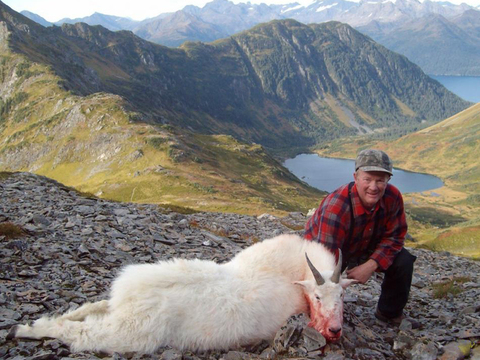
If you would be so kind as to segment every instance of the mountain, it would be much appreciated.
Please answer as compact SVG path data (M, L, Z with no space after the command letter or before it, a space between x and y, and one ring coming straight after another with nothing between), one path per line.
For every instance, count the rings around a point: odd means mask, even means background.
M211 44L188 42L178 49L167 48L145 41L127 31L113 32L99 26L92 27L82 23L53 28L35 27L29 24L29 33L11 23L10 47L34 61L49 64L64 81L64 87L78 94L87 95L102 91L122 96L150 122L177 124L197 131L229 134L248 141L254 141L270 148L285 149L311 145L348 133L355 134L362 126L370 131L387 127L417 127L424 121L437 121L463 109L468 105L425 75L405 58L385 49L347 25L334 22L307 26L292 20L285 20L268 23Z
M465 32L472 36L473 36L477 39L480 39L480 8L476 10L468 10L463 13L462 14L452 18L450 21L459 27Z
M112 31L125 30L131 30L143 23L141 21L137 21L127 18L103 14L95 12L95 13L89 16L85 17L72 19L68 18L64 18L54 23L49 22L44 19L40 16L34 13L27 11L22 11L21 14L34 21L46 27L54 25L60 26L65 23L69 24L73 24L81 22L91 25L100 25Z
M212 36L216 39L237 33L250 28L255 25L277 19L286 19L291 18L306 24L313 23L320 23L333 20L347 23L356 27L366 25L372 21L378 21L383 24L396 23L401 23L430 14L437 14L449 17L457 16L472 7L465 5L456 5L446 2L441 4L437 2L412 0L382 1L371 1L363 0L359 2L344 0L316 0L305 6L295 3L283 5L274 5L243 3L236 4L227 0L213 0L201 8L194 6L188 6L173 15L159 19L148 21L133 30L136 34L148 40L169 46L178 45L188 40L211 41ZM181 14L194 15L198 24L192 24L189 32L182 32L183 23ZM207 24L215 28L218 35L213 34L209 37L202 37L203 30ZM155 28L155 32L145 32L144 27ZM174 42L171 38L170 32L178 32Z
M480 24L480 11L470 10L449 20L440 15L428 15L422 18L409 21L400 25L390 24L386 26L376 21L357 29L369 35L376 41L394 51L402 54L418 65L427 73L435 75L468 75L475 76L480 74Z
M100 25L112 31L123 30L131 30L136 27L140 22L126 18L108 15L103 14L95 12L95 13L87 17L72 19L66 18L62 19L55 23L55 25L61 25L65 23L69 24L73 24L81 22L91 25Z
M93 78L94 70L81 66L81 59L69 47L76 45L57 28L45 28L14 12L0 2L0 170L29 171L48 176L83 191L119 201L162 204L168 207L184 211L189 208L204 210L258 214L265 212L306 211L317 204L323 193L310 187L296 178L258 144L249 144L225 135L205 135L194 133L175 124L165 125L144 117L124 98L110 93L86 91L96 85L88 80ZM65 89L69 84L77 86L76 92L86 92L81 96ZM98 56L91 61L106 62L105 70L112 65ZM112 74L127 76L112 66ZM70 74L67 79L59 77L57 73ZM83 71L87 72L76 80L75 75ZM43 47L46 41L56 47ZM93 33L85 33L93 42ZM83 24L81 29L88 30L88 25ZM32 37L24 38L24 33L29 33ZM27 51L26 55L17 50Z
M399 24L414 19L423 17L429 14L438 14L448 18L460 15L473 7L464 4L457 5L447 2L408 0L385 1L381 0L362 0L358 2L343 0L317 0L305 5L294 3L282 5L273 5L245 3L235 3L228 0L213 0L201 8L196 6L190 5L175 13L169 14L161 14L155 18L147 19L135 25L125 19L126 25L120 28L121 23L115 17L98 14L83 18L62 20L56 24L82 22L92 25L101 25L111 30L132 30L139 36L145 39L169 46L178 46L185 41L199 40L204 42L222 38L250 28L258 24L277 19L294 19L306 24L313 23L320 23L333 20L346 23L356 27L364 26L373 21L377 21L383 24L395 23ZM207 28L213 31L210 35L205 32ZM188 29L184 28L188 22Z
M406 56L428 73L442 75L480 75L478 67L478 11L465 4L457 5L447 2L408 0L385 1L375 0L364 0L357 2L345 0L316 0L305 6L295 3L283 5L274 5L243 3L236 4L227 0L213 0L201 8L190 5L174 13L167 13L139 22L127 19L95 13L91 16L83 18L62 20L55 24L84 22L90 25L100 25L111 30L131 30L137 35L147 40L168 46L179 46L186 41L196 41L209 42L229 36L257 25L276 19L292 18L304 23L320 23L333 20L347 23L356 27L390 49ZM439 19L448 23L443 30L439 28ZM449 32L451 27L465 31L458 37L458 31ZM437 47L439 47L444 61L439 61ZM450 48L455 50L448 54Z
M194 15L187 12L179 11L156 21L144 22L143 25L137 26L134 31L136 35L147 40L169 46L175 47L181 45L187 39L190 41L197 41L210 42L223 37L227 37L228 33L224 31L219 27L206 22Z
M164 202L231 210L250 212L265 208L290 209L316 204L319 192L310 188L291 175L257 143L278 154L291 154L348 134L423 127L464 109L468 104L431 79L405 58L389 51L347 25L334 22L307 26L293 20L275 21L210 44L188 42L176 50L148 42L127 31L112 32L100 26L90 26L84 23L44 28L0 3L0 48L2 52L0 75L0 111L2 115L0 145L0 167L5 170L25 170L37 172L90 192L123 201Z
M21 14L25 16L39 24L46 27L50 26L54 25L53 24L47 21L47 20L40 16L36 14L29 11L21 11Z
M399 159L398 166L405 168L416 168L419 172L436 173L448 182L453 189L459 191L467 191L472 194L471 200L476 199L476 203L480 206L480 198L476 194L480 194L480 163L477 156L480 152L480 103L479 103L451 117L423 130L405 136L388 145L388 149L395 157Z

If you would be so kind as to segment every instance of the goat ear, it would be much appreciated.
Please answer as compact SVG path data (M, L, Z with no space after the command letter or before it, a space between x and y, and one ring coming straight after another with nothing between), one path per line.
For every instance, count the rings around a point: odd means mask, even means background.
M357 281L359 280L352 279L340 278L340 285L341 285L343 289L345 289L351 285L359 282Z
M298 285L302 287L306 290L309 291L313 291L314 289L314 285L312 281L308 280L303 280L305 281L296 281L292 284Z

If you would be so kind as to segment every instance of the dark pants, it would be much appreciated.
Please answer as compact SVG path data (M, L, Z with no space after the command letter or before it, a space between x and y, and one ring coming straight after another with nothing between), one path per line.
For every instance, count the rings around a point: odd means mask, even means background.
M390 318L393 318L401 315L408 300L413 274L413 267L416 257L408 252L404 247L403 249L399 252L391 266L384 272L385 276L381 288L381 293L378 304L378 308L383 315Z

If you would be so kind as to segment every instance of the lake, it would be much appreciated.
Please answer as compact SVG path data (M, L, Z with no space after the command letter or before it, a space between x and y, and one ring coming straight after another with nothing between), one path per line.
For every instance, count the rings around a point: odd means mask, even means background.
M428 75L432 78L438 81L449 90L464 99L476 103L480 102L480 77L472 76L438 76Z
M353 176L355 165L355 161L342 159L330 158L323 158L315 154L300 154L294 158L286 160L283 165L291 171L296 176L315 188L329 192L333 191L340 186L354 180ZM392 177L390 182L398 188L402 193L419 192L436 189L443 186L443 182L437 177L430 175L400 170L394 168Z

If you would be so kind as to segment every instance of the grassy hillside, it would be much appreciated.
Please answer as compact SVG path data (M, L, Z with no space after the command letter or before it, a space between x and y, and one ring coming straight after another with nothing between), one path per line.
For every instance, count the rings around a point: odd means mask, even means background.
M392 158L396 167L412 171L434 174L444 180L445 186L439 189L422 193L407 194L405 197L407 210L410 217L410 231L420 244L439 250L446 250L461 254L467 254L480 259L480 191L480 103L469 108L437 124L389 143L362 139L351 139L337 142L318 151L324 156L354 158L357 152L364 148L375 147L385 150Z
M47 176L83 191L114 200L166 204L212 211L231 211L253 214L267 212L302 211L314 206L322 194L300 182L277 162L264 152L262 146L239 142L230 136L220 135L198 135L185 130L180 131L169 125L151 125L135 121L140 115L127 109L128 104L119 96L103 93L82 97L73 95L60 87L61 80L48 67L30 62L20 55L4 52L0 57L0 134L0 171L30 171Z

